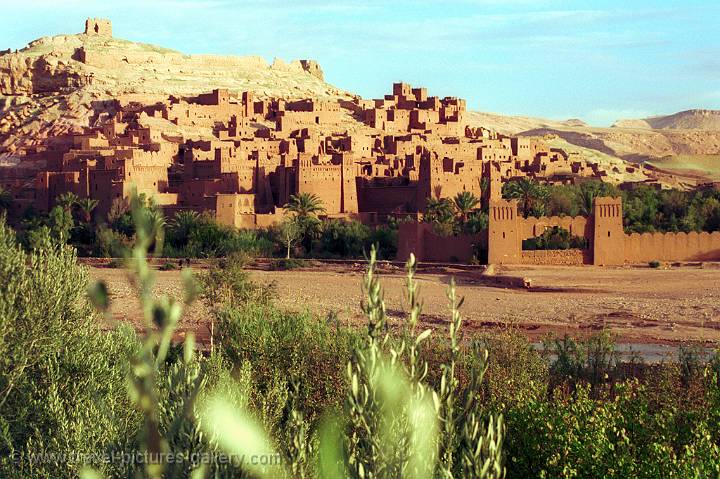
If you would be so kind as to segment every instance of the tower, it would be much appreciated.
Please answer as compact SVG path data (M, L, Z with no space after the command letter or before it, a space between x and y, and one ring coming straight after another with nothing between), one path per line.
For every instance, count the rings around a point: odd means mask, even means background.
M356 182L357 170L354 160L354 156L352 152L344 152L341 156L341 213L358 213L358 203Z
M91 36L99 36L112 37L112 25L110 19L96 18L87 18L85 24L85 29L84 34Z
M621 198L599 197L594 199L594 219L593 260L593 265L623 265L625 256L625 237L622 219L622 202Z
M519 237L517 211L517 205L515 200L498 200L490 202L489 213L488 240L488 264L517 264L521 262L521 243Z

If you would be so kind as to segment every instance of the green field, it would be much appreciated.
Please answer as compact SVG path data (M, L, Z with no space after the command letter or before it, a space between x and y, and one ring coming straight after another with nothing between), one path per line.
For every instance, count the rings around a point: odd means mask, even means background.
M647 163L661 169L702 175L715 180L720 179L720 155L681 155L677 156L670 156L655 160L649 161Z

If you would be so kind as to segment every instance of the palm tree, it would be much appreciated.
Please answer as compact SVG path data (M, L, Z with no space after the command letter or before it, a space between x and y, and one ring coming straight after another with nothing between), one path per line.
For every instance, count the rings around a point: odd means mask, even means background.
M326 211L321 200L317 195L308 193L299 193L301 194L291 196L289 201L285 206L286 211L293 214L302 232L302 242L306 253L310 253L312 248L312 243L313 237L318 235L320 230L320 222L317 217L318 214Z
M431 197L427 199L426 210L424 218L426 222L441 223L447 223L452 221L455 215L455 204L446 198L441 198L439 199Z
M163 213L160 209L147 207L144 207L136 212L139 215L138 220L144 224L144 230L150 234L153 241L152 247L155 256L161 256L164 243L164 229L166 225L165 217Z
M478 206L480 202L478 198L474 196L470 191L464 191L457 194L453 200L455 207L461 218L463 224L467 222L469 213L473 210Z
M524 218L528 217L533 209L534 204L539 201L545 201L548 196L547 188L528 178L522 178L519 180L508 182L503 189L503 196L510 199L516 199L520 200Z
M194 210L178 211L170 223L170 232L171 234L168 239L175 247L181 247L186 245L193 230L195 230L201 221L201 215Z
M289 202L285 205L285 209L299 217L304 218L311 216L317 216L318 214L326 211L321 200L317 195L308 193L299 193L301 194L291 196Z
M80 210L83 216L84 222L87 224L91 223L92 219L92 213L94 209L98 206L99 201L94 199L88 198L77 200L76 204Z
M70 213L75 205L76 205L79 199L75 193L71 192L66 192L56 198L56 204L62 207L66 212Z

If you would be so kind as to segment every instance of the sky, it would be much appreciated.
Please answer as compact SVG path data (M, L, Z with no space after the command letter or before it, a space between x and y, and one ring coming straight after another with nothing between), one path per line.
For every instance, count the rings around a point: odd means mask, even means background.
M695 108L720 109L720 0L651 1L647 0L460 0L456 1L406 0L325 0L236 0L0 0L0 48L20 48L40 36L81 32L86 17L106 17L112 19L114 36L192 53L259 55L270 61L276 56L285 60L307 58L319 60L327 82L370 99L390 93L392 82L403 81L428 88L430 95L463 97L471 110L557 119L579 118L595 126L606 126L621 118L641 118Z

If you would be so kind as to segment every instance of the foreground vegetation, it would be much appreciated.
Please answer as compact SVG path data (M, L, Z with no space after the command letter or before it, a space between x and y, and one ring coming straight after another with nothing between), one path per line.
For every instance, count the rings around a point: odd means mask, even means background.
M450 285L447 329L419 331L418 322L422 309L412 260L407 268L407 319L392 325L385 316L382 290L372 262L364 279L366 330L345 329L334 318L282 311L275 305L273 288L251 282L239 261L230 261L203 274L196 283L188 274L184 299L151 296L153 273L143 258L158 247L164 223L137 201L132 214L136 240L128 256L145 310L145 332L140 334L120 324L108 331L99 330L111 296L102 284L92 286L87 297L87 272L75 262L75 252L48 232L36 240L27 254L4 222L0 222L0 279L4 287L0 302L0 326L3 332L0 390L1 477L9 477L259 477L678 477L714 477L720 467L720 405L719 362L691 348L681 350L680 362L652 366L618 363L611 338L604 334L579 342L566 338L547 341L548 358L512 331L471 338L463 336L462 301ZM214 348L206 355L195 354L192 335L175 347L170 340L183 310L198 295L214 309ZM102 312L94 314L89 300Z

